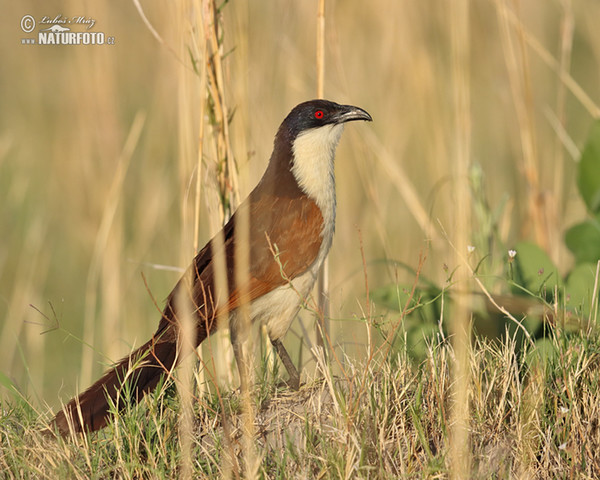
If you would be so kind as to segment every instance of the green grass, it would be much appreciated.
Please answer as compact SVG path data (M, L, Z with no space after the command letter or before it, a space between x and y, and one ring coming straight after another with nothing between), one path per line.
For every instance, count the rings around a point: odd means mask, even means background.
M396 351L388 357L376 358L367 365L347 360L343 376L332 376L327 368L319 378L309 378L297 393L277 385L265 362L259 371L262 380L255 385L252 397L256 409L254 449L260 461L257 478L441 478L449 474L449 440L452 394L450 370L454 353L450 344L435 337L429 339L425 360L416 364L405 351ZM468 394L470 404L469 439L471 478L596 478L600 473L600 460L595 453L600 447L600 392L600 341L596 325L584 332L550 331L543 353L525 344L519 350L510 334L503 341L475 339L468 352L471 375ZM178 435L179 401L173 385L168 383L159 393L146 397L142 405L126 409L108 428L83 438L55 439L41 435L48 413L38 414L26 400L15 397L2 403L0 468L8 478L172 478L181 467L182 457ZM237 391L221 391L220 400L214 393L195 400L190 470L195 478L238 478L242 473L243 416Z

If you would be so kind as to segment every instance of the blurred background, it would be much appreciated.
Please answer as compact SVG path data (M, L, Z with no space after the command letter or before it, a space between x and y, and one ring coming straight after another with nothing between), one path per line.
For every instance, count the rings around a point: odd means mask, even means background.
M197 169L201 107L206 92L198 74L198 5L141 0L141 7L157 35L152 33L133 2L4 2L0 71L0 371L38 405L55 407L85 387L111 363L148 339L158 325L160 306L194 254L194 230L202 247L222 222L209 118L205 119L203 168ZM328 1L326 5L324 98L360 106L373 115L373 124L348 124L338 149L336 169L338 204L336 233L330 256L331 341L350 358L365 356L365 316L392 323L400 317L385 301L413 285L420 267L420 279L443 288L456 265L448 237L453 238L457 211L472 209L473 223L469 233L474 265L482 260L487 288L503 295L508 250L524 240L539 246L565 276L575 262L564 243L564 231L586 217L586 209L576 189L576 164L600 102L600 4L594 0L473 1L469 5L469 55L459 76L469 97L470 178L455 178L455 112L452 82L457 78L451 50L453 27L448 2L399 0ZM278 125L296 103L316 97L316 2L285 0L258 2L234 0L220 6L224 96L229 107L231 148L237 167L239 198L244 198L264 172ZM22 38L37 38L42 17L94 18L93 30L115 38L115 45L22 45ZM313 315L304 311L285 340L298 358L303 327L313 335ZM457 181L469 181L472 202L457 205L454 188ZM23 15L32 15L38 24L30 35L20 29ZM200 214L194 214L196 174L201 176ZM302 360L306 369L312 368L305 344Z

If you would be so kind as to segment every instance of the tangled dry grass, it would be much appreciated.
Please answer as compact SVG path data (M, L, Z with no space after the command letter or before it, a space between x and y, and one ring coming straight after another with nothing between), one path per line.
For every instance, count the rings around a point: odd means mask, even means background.
M335 376L325 367L316 378L308 378L297 393L277 383L276 377L265 371L251 395L255 409L252 463L245 457L246 420L238 390L207 394L196 402L189 468L196 478L238 478L242 476L260 478L443 478L450 474L449 451L452 430L450 408L452 399L451 368L454 351L448 342L429 342L425 360L417 364L402 350L366 365L346 361L343 375ZM468 352L472 378L469 388L469 465L471 478L597 478L600 473L600 432L598 419L600 415L600 343L595 330L587 333L553 335L545 352L518 344L508 335L503 342L475 340ZM168 387L121 414L117 422L105 430L89 436L59 440L42 437L40 428L45 416L40 416L24 403L4 403L2 419L2 450L0 466L6 478L112 478L165 478L182 468L178 423L180 404L173 388ZM250 464L257 465L252 475L246 470Z

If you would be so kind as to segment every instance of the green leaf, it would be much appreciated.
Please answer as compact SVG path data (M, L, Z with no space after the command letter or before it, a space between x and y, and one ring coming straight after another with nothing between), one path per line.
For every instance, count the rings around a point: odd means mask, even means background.
M552 292L558 283L559 277L557 269L547 254L538 246L529 242L519 242L515 248L517 254L515 258L517 278L515 280L517 284L536 294L541 294L545 292Z
M589 211L594 215L600 213L600 120L597 120L593 125L587 139L579 164L577 180L579 191Z
M570 228L565 235L565 242L567 246L575 256L577 264L589 262L594 263L600 259L600 222L596 220L587 220Z
M441 299L442 292L438 288L424 286L415 288L414 292L411 297L412 285L407 284L403 285L391 284L371 290L371 298L377 303L388 309L401 312L406 309L410 313L417 313L424 320L438 320L442 304Z
M592 294L594 286L596 268L596 264L592 263L584 263L577 266L570 272L566 281L565 291L566 295L566 306L578 309L582 314L587 316L590 311L590 307L592 303Z

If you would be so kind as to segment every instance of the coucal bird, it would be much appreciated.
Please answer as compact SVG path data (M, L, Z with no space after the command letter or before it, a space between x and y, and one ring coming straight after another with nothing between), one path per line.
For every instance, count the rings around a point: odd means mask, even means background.
M336 208L334 165L335 150L346 122L358 120L372 121L371 116L364 109L323 100L312 100L296 106L283 121L275 136L274 147L268 166L261 180L223 228L197 255L191 265L169 295L157 330L149 341L121 360L85 392L71 400L55 417L51 426L64 436L72 430L76 432L97 430L107 425L110 402L122 407L126 401L138 401L144 394L153 390L164 373L169 371L180 361L182 350L181 319L186 315L194 320L195 336L191 342L195 348L213 332L222 318L228 319L242 387L245 381L240 334L241 314L251 321L262 321L266 326L269 337L290 375L290 383L298 389L299 376L281 342L302 302L309 294L330 248L334 231ZM246 247L247 271L243 276L237 273L236 254ZM246 232L241 232L238 219L243 212L249 220ZM219 281L219 268L225 271L226 281ZM129 389L122 388L126 377L129 384Z

